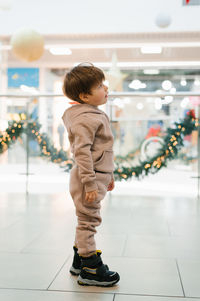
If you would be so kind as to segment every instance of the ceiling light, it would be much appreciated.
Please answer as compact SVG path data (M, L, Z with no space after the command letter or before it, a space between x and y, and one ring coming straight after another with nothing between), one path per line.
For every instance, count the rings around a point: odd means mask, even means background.
M141 81L139 80L134 80L129 84L129 88L136 89L136 90L140 89L141 83Z
M172 88L172 84L171 81L167 80L166 80L162 82L162 88L165 90L170 90Z
M182 87L183 86L186 86L187 85L187 81L184 79L182 79L180 83Z
M153 46L148 45L150 46L145 46L141 47L140 51L142 52L140 53L147 54L157 54L162 52L162 48L161 46L151 45Z
M143 73L149 75L155 75L160 73L160 70L158 69L147 69L143 70Z
M48 50L52 53L50 54L57 55L71 55L72 53L72 52L69 48L63 47L52 47Z
M146 84L141 82L140 80L134 80L129 84L129 88L137 90L140 89L146 88Z

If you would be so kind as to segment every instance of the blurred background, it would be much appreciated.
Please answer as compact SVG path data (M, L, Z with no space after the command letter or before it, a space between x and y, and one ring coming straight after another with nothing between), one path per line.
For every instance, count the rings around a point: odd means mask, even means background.
M117 180L120 180L115 190L116 194L165 194L199 196L198 127L194 128L188 135L184 135L181 147L174 158L166 162L166 167L159 168L158 173L145 176L145 168L138 180L133 171L145 161L151 160L166 143L163 139L170 128L174 128L175 124L183 121L190 109L194 113L194 119L198 118L200 101L200 0L172 0L134 1L130 0L116 1L65 0L49 1L1 0L0 5L0 166L0 184L2 192L23 192L28 191L34 193L66 191L72 159L66 132L61 119L64 110L70 106L70 100L62 96L62 83L64 75L69 69L81 62L90 62L104 70L109 88L109 102L101 108L107 112L111 120L112 131L115 139L114 148ZM119 172L124 167L131 167L132 178Z
M200 124L200 0L70 0L0 0L0 300L7 301L81 301L178 301L200 300L200 221L199 217L200 173ZM113 271L120 272L120 284L112 288L84 287L78 285L75 277L68 275L73 257L73 246L76 224L75 208L69 192L69 172L73 162L66 131L62 121L63 112L72 105L72 101L63 96L62 84L65 73L78 64L89 61L104 71L109 91L108 103L99 108L108 113L114 138L115 170L115 189L102 200L102 225L98 228L97 247L103 249L103 259Z

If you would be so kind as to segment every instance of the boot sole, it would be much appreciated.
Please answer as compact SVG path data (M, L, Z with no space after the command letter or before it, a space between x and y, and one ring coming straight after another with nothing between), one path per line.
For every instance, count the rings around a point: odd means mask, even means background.
M82 269L76 269L72 266L71 265L70 272L73 276L78 276L80 274L81 270Z
M79 275L78 279L77 281L79 285L86 286L95 286L106 287L110 287L117 283L120 279L113 280L112 282L101 282L94 280L85 279L83 278Z

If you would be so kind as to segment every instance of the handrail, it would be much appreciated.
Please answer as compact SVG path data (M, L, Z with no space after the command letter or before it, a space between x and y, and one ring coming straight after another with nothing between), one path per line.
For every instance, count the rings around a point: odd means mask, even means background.
M161 97L170 96L177 97L200 96L200 91L198 92L185 92L169 93L161 92L157 93L145 92L138 93L132 92L111 92L108 96L109 98L116 97ZM21 98L27 98L48 97L66 97L62 94L53 94L49 93L33 94L21 94L17 93L19 94L0 94L0 98L5 97L12 98L10 97Z

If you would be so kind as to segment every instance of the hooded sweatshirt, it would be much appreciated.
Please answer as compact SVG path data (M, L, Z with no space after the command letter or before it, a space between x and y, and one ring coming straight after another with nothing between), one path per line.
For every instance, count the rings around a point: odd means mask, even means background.
M98 190L98 185L97 187L95 172L112 173L114 169L113 152L113 145L114 139L111 130L108 116L101 110L95 106L87 104L77 104L67 109L64 113L62 117L65 126L68 132L68 136L75 163L79 170L80 179L84 186L86 192Z

